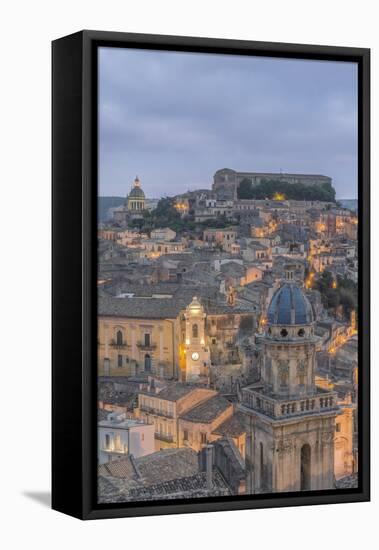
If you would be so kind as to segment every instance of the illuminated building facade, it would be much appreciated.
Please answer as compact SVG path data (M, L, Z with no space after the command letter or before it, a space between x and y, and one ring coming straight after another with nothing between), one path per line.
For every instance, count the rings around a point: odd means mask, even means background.
M199 381L208 377L210 362L210 354L209 349L206 344L205 325L206 314L203 307L196 296L186 309L184 314L185 322L185 373L186 381Z
M334 486L334 444L335 418L338 413L337 396L335 392L318 388L315 383L315 357L318 340L314 333L314 316L312 308L304 293L293 281L293 272L287 271L285 282L274 294L268 309L267 322L264 335L260 340L263 356L261 380L257 383L242 389L240 409L246 414L247 424L247 491L253 493L329 489Z
M117 224L123 226L127 225L128 221L132 219L136 219L141 218L145 209L145 194L141 187L141 183L137 175L134 181L133 186L125 201L124 205L115 209L113 213L113 221Z
M136 176L133 187L130 192L127 199L127 207L130 212L135 213L142 212L145 208L145 195L141 187L140 181L137 175Z

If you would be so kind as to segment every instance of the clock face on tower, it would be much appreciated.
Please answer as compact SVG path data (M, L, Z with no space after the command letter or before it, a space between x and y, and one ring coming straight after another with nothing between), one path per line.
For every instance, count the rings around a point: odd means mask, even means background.
M197 361L199 358L199 354L198 352L194 352L193 354L192 352L192 360Z

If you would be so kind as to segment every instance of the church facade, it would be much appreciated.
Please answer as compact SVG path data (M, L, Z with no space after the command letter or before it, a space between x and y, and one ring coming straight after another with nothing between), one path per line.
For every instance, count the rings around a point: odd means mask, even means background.
M185 324L185 372L186 381L193 382L197 382L202 380L206 381L209 375L210 361L210 351L206 344L205 324L206 314L204 309L196 296L186 309L184 314Z
M315 335L313 310L303 291L294 281L292 272L287 272L285 281L274 294L268 309L267 323L264 333L259 337L262 354L262 361L260 381L241 390L239 409L245 414L247 434L246 463L247 469L247 493L256 493L318 490L334 488L334 444L335 422L339 409L335 392L317 387L315 383L315 361L318 339Z
M110 297L100 297L98 315L98 376L134 376L142 373L156 375L166 379L175 379L182 382L197 383L208 385L212 376L212 370L217 369L218 376L226 370L225 379L243 369L238 356L236 340L256 326L255 316L227 303L210 305L205 297L195 296L192 290L181 289L177 294L160 296L156 295L128 296L122 298Z
M124 205L114 210L113 221L119 225L124 226L131 220L141 218L145 209L145 194L142 188L138 177L137 175L134 181L132 189L126 198Z

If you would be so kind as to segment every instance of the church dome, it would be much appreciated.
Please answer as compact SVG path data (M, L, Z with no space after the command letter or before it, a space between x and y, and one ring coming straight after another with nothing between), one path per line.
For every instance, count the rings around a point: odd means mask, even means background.
M268 323L272 325L307 325L313 323L314 317L312 307L302 290L295 284L291 283L287 283L277 289L273 296L268 309Z
M145 197L144 191L139 187L135 186L136 187L133 187L129 194L129 198L140 198L144 199Z
M136 177L133 186L128 196L128 201L135 201L135 203L144 203L145 199L145 194L141 187L140 181L137 175Z

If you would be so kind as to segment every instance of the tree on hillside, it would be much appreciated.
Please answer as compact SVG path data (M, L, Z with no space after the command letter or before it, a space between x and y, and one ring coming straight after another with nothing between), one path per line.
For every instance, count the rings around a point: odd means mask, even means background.
M345 316L348 318L352 310L357 311L358 303L358 295L356 283L348 278L338 276L336 282L335 280L330 272L326 270L321 275L315 282L315 286L314 288L320 292L323 304L328 309L335 309L339 306L343 307Z
M252 198L251 196L252 186L252 182L249 178L245 178L243 179L242 179L237 190L237 197L240 199L248 199Z
M320 185L305 185L301 183L291 183L281 180L263 180L259 183L253 186L247 178L241 181L238 191L238 198L263 200L267 198L272 199L276 196L283 195L288 199L295 200L302 200L331 202L335 202L335 191L331 184L326 182Z

